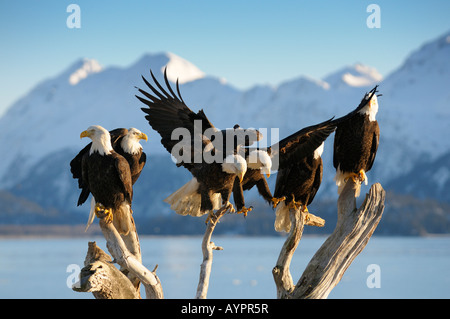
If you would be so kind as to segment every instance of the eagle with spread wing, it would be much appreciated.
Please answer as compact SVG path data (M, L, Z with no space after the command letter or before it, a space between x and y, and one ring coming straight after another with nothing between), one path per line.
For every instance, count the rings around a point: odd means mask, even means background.
M231 211L236 211L229 201L235 177L241 181L247 170L247 164L240 150L241 146L250 145L261 138L259 131L250 129L244 130L237 125L232 129L220 131L211 123L202 110L195 113L186 105L181 96L178 81L176 83L177 94L173 90L167 78L167 69L164 70L164 78L166 89L159 83L152 72L150 71L151 76L156 87L150 83L142 76L143 81L151 91L151 93L138 88L143 97L136 95L139 100L147 106L142 108L151 127L160 134L162 144L175 160L178 166L182 166L189 170L193 177L190 181L165 199L176 213L183 215L200 216L226 206ZM226 148L227 144L232 146Z

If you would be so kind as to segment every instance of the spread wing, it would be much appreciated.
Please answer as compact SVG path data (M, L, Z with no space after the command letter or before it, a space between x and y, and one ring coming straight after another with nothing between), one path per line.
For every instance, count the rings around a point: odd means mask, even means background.
M312 154L326 139L335 129L336 127L332 118L324 122L314 125L306 127L283 139L279 142L271 146L268 151L274 162L278 159L279 169L283 169L298 162L298 161L304 157Z
M161 86L151 71L150 72L153 80L159 90L152 85L142 76L143 80L152 93L150 93L138 88L139 92L145 96L145 98L135 95L139 100L148 106L140 109L147 114L145 117L153 129L157 131L161 136L161 142L168 152L172 154L177 159L177 163L184 166L189 169L192 169L192 164L183 161L183 154L176 152L172 152L174 146L181 142L187 143L186 146L190 146L192 156L196 152L202 152L208 145L212 147L210 139L204 134L207 129L210 132L218 131L210 122L202 110L197 113L193 112L184 102L181 96L177 79L176 85L177 95L172 89L167 78L166 68L164 74L164 78L168 91ZM194 145L194 140L195 134L200 134L201 141L201 149L198 149L198 145ZM189 141L183 141L183 132L188 132L191 138ZM177 129L184 129L188 131L181 130L175 131Z

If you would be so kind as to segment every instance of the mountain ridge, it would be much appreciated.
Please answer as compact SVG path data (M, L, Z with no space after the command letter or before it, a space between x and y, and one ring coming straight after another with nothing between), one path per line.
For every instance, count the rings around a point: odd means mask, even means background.
M449 129L450 113L447 107L450 103L450 94L445 85L450 83L450 55L446 55L450 47L450 33L446 33L411 53L400 67L382 79L374 68L358 64L341 68L327 76L329 82L302 76L287 80L276 86L257 85L247 90L239 90L222 79L207 75L191 63L172 53L146 54L127 67L102 67L98 61L81 59L53 77L40 82L27 94L15 102L0 119L0 149L3 159L0 163L0 188L37 202L45 207L84 213L87 208L76 208L77 186L68 169L68 161L87 143L79 140L79 133L92 124L99 124L108 129L119 127L136 127L149 135L149 142L143 143L144 151L161 158L149 162L141 179L136 185L137 206L149 216L171 213L161 200L181 185L190 175L181 168L176 168L160 143L160 136L150 128L140 108L140 102L133 96L139 93L134 86L145 88L141 75L150 80L150 68L159 81L163 81L163 70L172 61L178 61L167 69L171 83L183 73L187 74L179 88L184 100L195 113L202 108L213 124L220 128L228 128L238 123L243 127L266 128L270 145L277 140L271 140L270 128L279 129L278 140L304 127L335 116L339 117L353 110L367 91L375 84L380 84L380 107L377 117L381 130L380 148L373 168L368 174L369 183L379 182L404 194L416 195L420 198L429 197L448 203L450 197L442 195L450 193L450 163L440 158L450 151ZM332 161L333 135L325 144L323 182L316 201L337 198ZM439 171L433 173L431 167L427 174L415 174L415 169L419 170L439 163ZM166 188L158 190L158 181L170 178ZM148 193L153 193L152 203L142 203ZM75 73L77 81L70 82L70 76ZM160 165L162 171L157 171L153 165ZM257 194L249 193L249 198L256 198ZM432 187L439 190L433 196Z

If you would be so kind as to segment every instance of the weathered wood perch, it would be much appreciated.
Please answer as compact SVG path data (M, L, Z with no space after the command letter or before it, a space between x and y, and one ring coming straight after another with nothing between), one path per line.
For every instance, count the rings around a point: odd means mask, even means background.
M298 211L289 211L292 224L291 229L283 246L276 265L272 271L277 290L277 299L298 299L302 298L313 299L322 299L327 298L332 289L338 284L347 269L359 253L364 249L377 226L381 218L384 208L385 192L379 183L373 184L360 209L356 209L355 193L360 186L349 180L338 199L338 221L334 231L314 255L301 276L296 285L294 285L289 268L293 255L302 236L304 225L304 216Z
M120 271L113 264L110 256L97 246L95 242L88 242L88 251L84 263L85 267L80 271L80 281L74 285L73 290L80 292L92 292L96 299L139 299L140 297L137 290L129 279Z
M223 248L215 245L211 240L212 234L217 224L222 216L227 212L228 208L227 206L224 206L221 208L212 215L208 224L202 241L202 245L203 261L200 267L199 283L197 288L196 299L206 299L209 286L209 279L210 277L213 258L213 250L223 250Z
M102 294L94 293L95 298L106 298L110 299L129 298L140 298L139 289L139 281L145 288L147 299L161 299L164 297L160 280L156 274L156 267L152 272L141 264L141 256L139 242L136 229L131 230L126 236L121 236L117 231L112 223L106 223L103 216L100 213L99 220L99 224L107 243L108 250L116 263L120 265L122 271L113 271L115 267L110 260L109 256L97 247L94 252L90 252L91 247L89 247L87 256L85 262L85 267L80 276L81 289L75 291L89 291L94 292L94 290L88 288L91 282L95 282L96 291L100 291ZM125 295L116 292L121 289L117 287L109 287L113 282L112 286L126 287L130 286L122 281L128 281L134 288L135 294L126 293ZM94 261L89 263L86 266L86 261ZM106 274L103 269L108 269ZM98 256L97 259L92 256ZM118 280L117 284L114 280ZM118 273L122 274L121 277Z

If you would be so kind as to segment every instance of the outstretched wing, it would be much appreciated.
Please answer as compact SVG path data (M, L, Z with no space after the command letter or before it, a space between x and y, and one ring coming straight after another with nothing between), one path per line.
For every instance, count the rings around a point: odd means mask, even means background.
M289 136L283 139L279 142L271 146L268 151L271 157L276 160L278 157L279 169L283 169L298 162L298 161L304 157L312 154L326 139L336 128L332 118L324 122L304 128Z
M157 131L161 136L161 142L168 152L172 154L177 159L177 163L184 166L190 170L193 164L183 162L182 155L172 151L175 145L182 141L183 136L177 133L176 129L185 128L193 140L187 142L192 146L191 152L198 151L202 151L211 141L203 135L208 128L213 131L217 131L201 109L198 113L193 112L184 102L181 96L177 79L176 85L177 95L172 89L167 78L167 69L165 69L164 74L165 83L169 92L160 85L151 71L150 72L153 80L159 90L152 85L142 76L143 80L152 93L147 92L139 88L138 89L146 98L135 95L139 100L148 106L140 109L147 114L145 117L153 129ZM201 134L201 150L195 150L194 139L195 134ZM182 133L182 131L177 132Z

